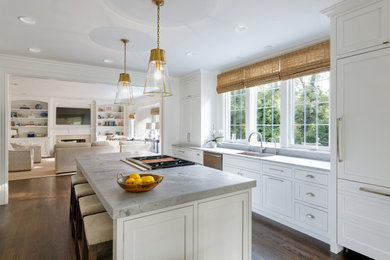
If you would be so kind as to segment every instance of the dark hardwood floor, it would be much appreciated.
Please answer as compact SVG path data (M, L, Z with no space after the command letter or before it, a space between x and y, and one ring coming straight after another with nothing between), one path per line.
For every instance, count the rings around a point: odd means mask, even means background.
M76 260L71 234L69 218L70 175L62 177L51 177L9 182L9 188L10 194L9 205L0 206L0 260ZM329 246L317 240L258 215L253 214L252 259L257 260L279 260L286 259L290 260L317 259L321 260L330 259L342 260L347 259L368 259L355 255L345 257L342 253L337 255L330 253Z

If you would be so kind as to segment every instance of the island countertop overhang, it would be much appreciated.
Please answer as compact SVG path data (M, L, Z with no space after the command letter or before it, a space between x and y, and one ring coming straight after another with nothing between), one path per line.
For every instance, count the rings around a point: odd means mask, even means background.
M127 217L160 209L179 205L195 201L249 189L256 186L256 181L248 178L197 165L155 170L149 172L154 174L163 175L164 179L161 184L151 191L143 193L130 193L122 190L116 182L117 174L120 172L127 173L139 171L119 160L128 157L132 157L153 155L149 153L129 152L131 153L119 153L86 155L78 156L76 159L78 169L86 178L107 211L113 219Z

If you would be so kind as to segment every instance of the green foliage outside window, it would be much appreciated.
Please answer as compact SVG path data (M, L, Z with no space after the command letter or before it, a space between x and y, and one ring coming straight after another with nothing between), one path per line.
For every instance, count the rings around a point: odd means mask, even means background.
M246 94L245 89L239 89L241 90L232 91L230 95L230 138L233 139L245 139L246 137Z

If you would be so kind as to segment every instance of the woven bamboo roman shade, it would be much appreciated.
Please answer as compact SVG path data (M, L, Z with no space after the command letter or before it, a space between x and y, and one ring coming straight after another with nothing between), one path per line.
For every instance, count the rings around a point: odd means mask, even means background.
M220 74L218 75L217 82L217 90L218 94L240 89L244 88L244 68L241 68L234 70Z
M279 74L279 57L270 59L248 66L244 68L245 74L244 83L246 87L252 87L261 85L277 81L280 79Z
M269 59L244 67L223 73L218 75L217 91L219 94L248 87L252 87L274 82L313 74L330 70L330 42L329 40L289 53L285 54L281 56Z
M313 74L331 70L330 69L330 41L320 43L280 56L280 76L281 80L285 80Z

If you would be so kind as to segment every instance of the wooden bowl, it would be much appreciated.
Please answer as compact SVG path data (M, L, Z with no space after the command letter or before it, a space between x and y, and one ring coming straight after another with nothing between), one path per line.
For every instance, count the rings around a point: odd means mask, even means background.
M120 187L126 191L135 193L146 192L151 190L161 183L164 177L162 176L151 174L139 174L141 177L146 176L152 176L155 180L155 182L146 184L126 184L125 182L129 176L130 175L125 176L121 173L120 172L117 176L117 182Z

